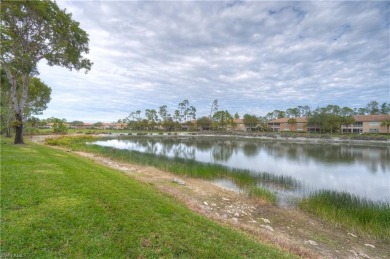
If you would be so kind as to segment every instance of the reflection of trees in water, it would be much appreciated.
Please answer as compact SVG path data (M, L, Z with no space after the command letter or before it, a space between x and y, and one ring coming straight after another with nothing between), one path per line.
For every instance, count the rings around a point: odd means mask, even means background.
M186 145L185 143L176 143L176 145L173 149L174 157L178 157L186 159L190 159L194 160L195 158L195 152L196 152L195 148L190 145Z
M311 159L321 162L333 164L351 164L358 163L368 168L373 173L377 173L381 168L383 172L390 172L390 159L389 148L383 147L371 147L355 146L323 144L309 144L287 143L278 142L274 143L267 142L260 144L265 148L268 153L277 158L285 158L296 161L297 160L307 162Z
M253 157L259 154L262 150L277 159L287 159L300 162L304 164L313 161L332 164L358 164L367 167L370 172L375 173L381 172L390 173L390 148L384 147L372 147L345 145L298 143L275 142L267 141L258 142L217 140L207 139L188 139L184 140L180 139L133 139L132 141L138 146L137 150L141 150L140 146L149 153L156 154L160 146L160 154L167 156L169 153L189 159L195 159L196 150L204 152L210 151L211 161L227 161L232 157L233 153L243 152L244 156Z
M244 142L246 143L243 146L243 152L247 157L251 157L256 156L259 152L260 151L259 146L253 143L248 142Z
M233 153L237 146L237 144L236 142L226 141L218 141L217 143L212 146L211 154L215 162L216 161L228 161L231 157Z
M196 145L197 150L202 151L207 151L211 150L212 147L214 143L212 142L214 141L206 140L208 141L199 140L195 140L194 143L195 147Z

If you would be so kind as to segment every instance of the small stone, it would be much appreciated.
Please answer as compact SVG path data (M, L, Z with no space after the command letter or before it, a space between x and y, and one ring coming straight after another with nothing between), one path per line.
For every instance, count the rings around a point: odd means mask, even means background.
M348 235L349 235L356 238L357 236L352 233L348 233Z
M375 248L375 246L371 244L363 244L368 247Z
M306 240L305 239L304 244L308 244L316 246L318 245L315 241L311 240Z
M358 256L358 253L356 251L352 250L347 250L350 252L356 257Z
M208 203L205 201L202 203L207 206L208 206Z
M272 226L267 225L259 225L262 227L272 232L275 230L271 227Z
M230 201L231 200L223 197L222 196L222 200L226 201Z
M233 221L233 223L238 223L238 219L236 218L231 218L231 221Z
M180 185L185 185L185 182L182 180L177 178L173 178L172 181L172 182L176 183Z
M365 258L369 258L367 259L371 258L366 254L359 252L359 256Z
M270 224L270 220L269 220L265 218L260 218L262 219L264 223L269 224Z
M238 213L236 213L235 212L234 217L239 218L240 216L240 214Z

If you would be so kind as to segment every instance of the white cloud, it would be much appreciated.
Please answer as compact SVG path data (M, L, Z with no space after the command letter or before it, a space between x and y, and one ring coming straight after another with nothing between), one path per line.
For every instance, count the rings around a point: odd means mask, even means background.
M384 2L195 2L138 2L128 1L102 2L86 1L74 2L59 2L59 6L72 12L73 16L90 35L90 58L94 65L88 74L40 65L41 78L53 89L52 100L44 116L66 117L72 120L85 120L89 119L110 121L125 117L132 111L158 107L167 104L172 113L182 99L187 99L198 108L198 116L206 115L213 99L219 99L221 108L232 112L264 114L275 109L284 109L300 105L309 105L315 107L332 103L342 106L363 106L371 100L382 102L389 101L390 49L389 45L390 27L388 19L390 6Z

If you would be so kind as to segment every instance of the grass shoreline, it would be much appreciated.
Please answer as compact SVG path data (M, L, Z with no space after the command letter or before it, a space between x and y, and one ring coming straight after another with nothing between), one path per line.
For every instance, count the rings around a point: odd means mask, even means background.
M2 210L1 221L2 238L1 255L16 254L32 258L43 257L129 257L134 258L141 257L228 258L248 257L253 258L288 258L295 257L272 247L261 244L244 234L212 222L196 214L177 202L172 198L156 191L153 187L142 184L119 172L105 167L71 153L32 143L25 145L12 145L10 140L1 138L1 185L2 195L1 206Z
M122 150L94 145L85 145L75 139L65 136L60 138L49 139L48 142L55 145L64 145L76 150L95 153L122 161L151 166L164 170L178 174L184 174L193 177L209 179L217 178L221 176L231 180L240 187L247 190L250 197L260 197L271 203L276 203L276 196L266 188L259 187L252 182L258 183L262 180L266 180L271 176L266 173L257 178L250 174L250 171L244 170L234 170L218 165L206 164L183 159L171 159L133 151ZM348 229L379 239L390 241L390 202L377 205L373 202L343 193L324 191L311 194L298 204L300 208L308 212L324 219L336 226L341 225ZM277 183L294 188L298 184L292 179L280 179L268 179ZM85 136L81 138L87 141L87 139L94 140L93 136ZM344 206L334 206L341 203ZM378 213L381 217L375 217Z

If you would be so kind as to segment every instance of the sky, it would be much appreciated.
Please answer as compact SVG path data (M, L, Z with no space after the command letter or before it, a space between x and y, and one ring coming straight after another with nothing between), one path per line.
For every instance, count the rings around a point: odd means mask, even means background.
M225 1L60 1L56 3L68 12L89 35L89 52L87 56L94 64L87 74L83 71L70 71L60 67L49 67L44 60L39 63L39 78L52 88L52 100L40 118L56 117L87 122L112 122L126 117L136 110L157 109L166 104L172 115L179 103L186 100L197 109L197 117L208 116L213 100L218 99L219 109L242 115L246 113L262 116L276 109L282 110L307 105L314 108L332 104L354 108L364 107L369 101L390 102L390 2L380 1L325 1L305 2Z

